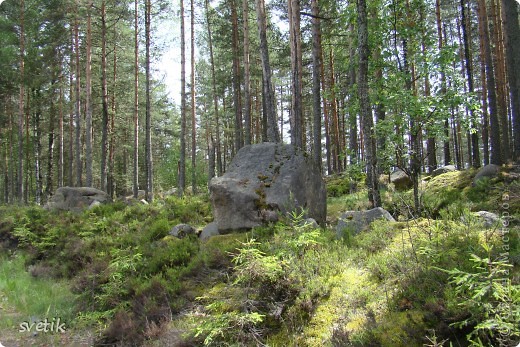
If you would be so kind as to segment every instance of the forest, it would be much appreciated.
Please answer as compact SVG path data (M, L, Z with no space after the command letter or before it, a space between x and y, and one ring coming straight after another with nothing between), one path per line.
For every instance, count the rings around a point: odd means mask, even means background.
M328 175L368 164L386 173L396 166L416 175L452 163L458 168L477 167L491 163L501 165L518 157L520 151L519 100L519 45L518 7L515 1L371 1L367 3L324 1L319 3L274 1L267 4L231 1L191 3L103 1L60 1L28 2L5 1L2 5L1 58L1 170L2 202L44 203L58 186L95 186L115 197L145 189L151 202L154 192L178 187L181 194L189 185L194 192L215 175L221 175L232 157L243 145L280 139L308 150ZM180 47L180 74L180 106L151 71L161 54L161 44L154 44L154 35L165 21L175 21L180 37L171 37Z
M4 0L0 4L0 347L33 345L134 346L517 346L520 340L520 238L520 4L514 0L175 0ZM221 234L202 241L198 236L216 219L210 184L225 175L240 150L263 143L287 144L298 150L317 168L326 185L326 219L318 224L308 223L304 208L281 213L277 220L245 231ZM60 188L96 189L106 193L110 202L74 212L49 209ZM362 211L383 207L391 219L374 221L362 231L340 230L346 211ZM32 325L58 319L66 323L67 331L32 334ZM192 225L194 234L172 236L172 227ZM266 208L264 192L256 190L258 208ZM404 188L393 178L397 172L408 178ZM263 187L269 187L269 177L258 174Z

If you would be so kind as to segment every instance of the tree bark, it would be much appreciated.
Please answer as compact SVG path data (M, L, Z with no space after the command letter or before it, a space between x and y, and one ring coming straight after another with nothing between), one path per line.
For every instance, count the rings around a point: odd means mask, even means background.
M146 51L146 66L145 70L146 78L145 84L146 94L145 116L146 120L145 128L145 156L146 178L145 197L148 202L153 201L153 172L151 128L151 78L150 63L151 65L150 56L151 34L151 0L145 0L145 29Z
M192 142L191 151L192 177L192 193L195 194L197 189L196 178L196 113L195 90L195 23L194 0L191 0L191 14L190 19L191 27L190 25L191 31L190 39L191 43L191 73L190 77L191 87L191 138Z
M290 41L291 63L291 143L298 148L303 148L303 130L302 99L302 67L301 44L300 15L300 7L299 0L288 0L288 11L289 23Z
M210 61L211 71L212 85L213 101L215 117L215 131L216 163L217 175L221 176L223 172L222 161L222 157L220 147L220 125L218 105L218 97L216 83L216 79L213 48L212 34L209 11L209 0L205 0L206 13L207 25L208 39L208 43L210 54Z
M86 187L92 187L92 169L93 165L92 154L92 137L93 133L92 128L92 102L91 98L92 88L92 75L91 71L92 63L92 32L91 28L92 6L92 0L87 1L87 23L86 46L86 76L85 87L86 91L85 96L86 111L85 124L85 154L86 176Z
M264 0L256 0L257 24L258 24L260 44L260 52L262 64L263 86L263 97L265 97L267 125L267 140L270 142L280 142L279 133L276 118L276 113L271 78L271 70L268 51L265 6Z
M381 201L378 183L377 157L375 133L373 127L373 120L368 91L368 60L369 56L368 35L367 13L365 0L357 0L358 24L359 65L358 82L358 93L360 109L361 122L363 129L367 178L368 197L372 207L377 207L381 206Z
M101 156L101 172L100 176L101 182L100 186L102 191L107 192L107 164L108 142L108 132L109 122L107 76L107 65L106 38L107 34L106 13L106 0L102 0L101 9L101 41L102 49L101 58L102 80L102 123Z
M473 94L474 92L473 62L471 52L471 37L467 27L469 22L469 17L466 13L466 0L461 0L461 26L463 35L464 51L465 64L468 87L468 91ZM472 160L471 165L477 169L480 165L480 155L479 148L478 133L476 130L477 126L475 122L475 116L473 110L469 109L470 117L470 125L474 132L470 134L472 153L471 153Z
M487 94L489 109L490 131L490 143L491 147L490 160L491 164L501 165L503 162L502 157L500 135L500 128L498 116L496 89L492 56L491 51L487 12L485 0L479 0L478 4L479 26L482 26L483 51L485 65Z
M502 0L502 6L504 14L504 28L506 40L506 54L507 72L511 103L511 113L513 133L514 135L513 158L516 162L520 161L520 28L518 20L518 4L513 0Z
M139 30L138 19L138 0L135 0L134 5L134 103L133 126L134 126L133 143L133 197L137 199L139 187L139 43L138 34Z
M244 145L251 145L251 84L250 79L251 75L250 70L250 56L249 49L250 51L249 38L249 4L248 0L243 0L243 31L244 41L243 45L244 53L244 108Z
M24 194L23 179L24 166L23 163L23 154L24 148L23 137L24 121L25 109L24 105L25 91L25 58L24 60L25 52L25 0L20 0L20 29L19 46L20 50L19 61L20 76L19 99L18 138L18 153L17 192L16 192L19 202L22 202Z
M511 157L510 153L509 130L508 117L507 94L508 94L506 85L505 66L504 47L503 43L502 22L499 8L500 1L491 0L490 6L491 12L490 14L493 21L494 54L495 58L495 77L497 92L496 91L497 101L497 109L499 121L502 159L503 163L508 162Z
M186 86L185 55L185 35L184 12L184 0L180 0L180 14L181 36L181 122L180 145L180 155L178 167L178 192L179 196L183 196L186 184L185 180L186 168L186 119Z
M313 105L313 139L314 143L313 148L313 153L314 161L318 168L322 171L322 149L321 142L322 138L321 111L321 91L320 87L321 59L320 53L321 39L321 35L318 0L311 0L312 16L312 38L313 42L312 51L312 83Z
M242 111L241 100L240 77L239 47L238 26L238 18L235 0L230 1L232 21L232 48L233 84L233 101L235 118L234 129L235 151L237 152L243 145L243 140L242 133L243 129L242 124Z

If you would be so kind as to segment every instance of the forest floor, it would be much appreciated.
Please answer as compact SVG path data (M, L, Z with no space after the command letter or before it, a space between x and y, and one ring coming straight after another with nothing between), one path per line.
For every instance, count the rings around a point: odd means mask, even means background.
M55 214L34 206L26 207L0 206L0 269L0 342L4 347L117 345L122 346L220 346L225 345L248 346L445 346L494 345L515 346L520 340L520 331L517 323L520 319L520 246L518 221L520 217L520 181L509 179L507 172L495 179L472 183L475 172L470 170L444 174L431 179L426 177L421 185L423 217L410 219L413 196L411 191L397 192L389 185L383 191L383 205L398 222L375 221L366 232L355 235L346 230L342 240L337 240L335 227L340 214L347 210L365 210L368 205L362 179L343 176L327 178L328 214L326 229L315 229L300 225L301 216L296 211L279 223L244 233L217 236L204 243L193 237L177 239L167 234L177 223L188 223L200 229L212 220L208 196L170 197L149 205L113 203L79 214ZM484 210L508 216L508 230L501 229L499 223L487 226L474 213ZM34 332L39 321L55 322L58 317L66 324L65 332Z

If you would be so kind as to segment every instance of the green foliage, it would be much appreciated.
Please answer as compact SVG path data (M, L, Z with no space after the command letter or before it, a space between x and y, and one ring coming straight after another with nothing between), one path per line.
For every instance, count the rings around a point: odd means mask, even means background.
M468 339L474 345L486 345L496 340L502 345L510 345L520 337L520 328L517 324L520 320L520 285L512 283L511 274L512 265L506 257L493 257L492 246L483 243L483 247L487 255L483 257L472 253L470 260L473 265L472 273L457 268L446 270L450 277L450 282L453 286L453 292L457 305L469 313L469 317L454 324L461 327L470 326L474 330L468 335Z
M261 244L252 239L243 244L243 247L238 250L238 254L234 256L232 261L235 265L236 278L235 283L246 283L251 284L254 282L269 282L273 283L278 280L283 273L283 269L279 259L275 256L269 256L255 247Z
M195 337L204 336L203 346L221 346L224 337L228 340L230 344L240 344L248 341L253 342L252 336L259 337L255 327L263 322L265 316L255 312L249 313L241 313L233 311L233 312L220 313L216 315L211 315L209 319L205 319L201 325L196 328ZM218 301L206 306L206 310L214 311L218 305Z

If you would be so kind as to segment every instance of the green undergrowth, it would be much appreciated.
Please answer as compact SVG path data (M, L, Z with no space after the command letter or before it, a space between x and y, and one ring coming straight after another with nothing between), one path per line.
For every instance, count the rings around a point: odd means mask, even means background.
M185 221L199 229L212 219L207 197L170 198L148 205L126 205L122 203L101 206L80 214L49 212L36 207L0 207L0 248L5 255L0 264L0 291L19 312L48 315L46 307L69 318L71 329L91 329L99 345L198 346L468 346L511 345L519 340L520 303L519 274L520 256L518 230L518 185L497 180L472 185L473 172L443 174L423 185L424 216L409 220L411 193L384 192L384 203L399 222L375 221L367 231L337 241L333 227L317 228L305 224L303 211L293 211L277 223L247 232L216 236L203 243L194 235L180 239L167 235L174 225ZM58 311L61 306L27 301L27 306L17 306L15 292L2 289L11 270L26 277L15 280L31 290L42 291L54 284L69 291L67 311ZM367 209L366 189L361 183L354 193L328 198L328 221L333 223L342 211ZM473 212L485 208L501 215L510 223L503 230L498 223L488 228ZM505 194L509 194L508 206L503 205Z

